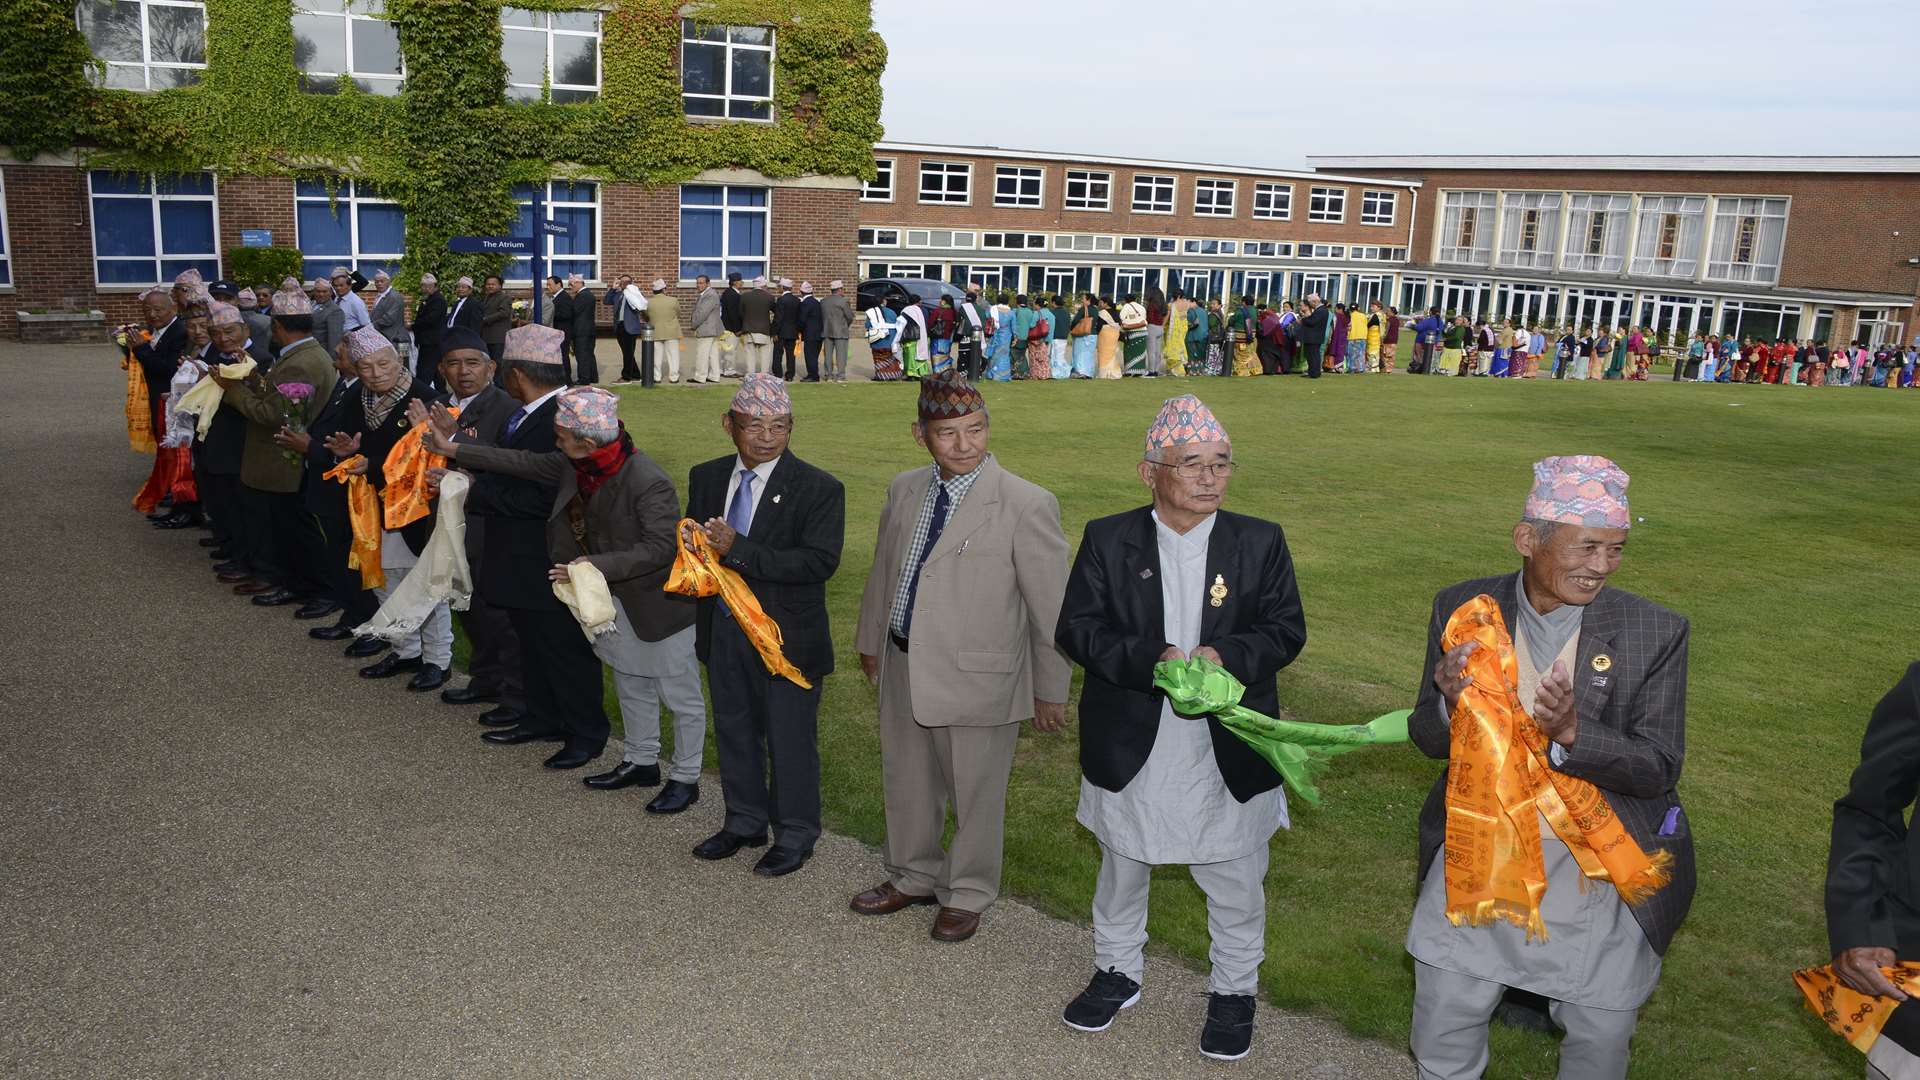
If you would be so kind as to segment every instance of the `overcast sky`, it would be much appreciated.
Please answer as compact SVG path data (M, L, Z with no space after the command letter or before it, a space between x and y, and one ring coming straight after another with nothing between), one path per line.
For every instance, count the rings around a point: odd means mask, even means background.
M1557 0L1376 0L1299 4L1276 0L984 0L953 7L923 0L873 0L874 18L890 49L883 116L888 139L1298 168L1308 155L1423 153L1593 153L1920 154L1920 0L1622 0L1582 4Z

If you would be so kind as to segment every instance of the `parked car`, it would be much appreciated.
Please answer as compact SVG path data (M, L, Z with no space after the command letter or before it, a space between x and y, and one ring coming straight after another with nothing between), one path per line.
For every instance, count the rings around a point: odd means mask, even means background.
M883 303L898 315L909 303L920 302L929 307L936 306L942 296L950 296L957 307L966 298L963 290L947 282L926 278L888 277L869 279L858 284L855 307L861 312Z

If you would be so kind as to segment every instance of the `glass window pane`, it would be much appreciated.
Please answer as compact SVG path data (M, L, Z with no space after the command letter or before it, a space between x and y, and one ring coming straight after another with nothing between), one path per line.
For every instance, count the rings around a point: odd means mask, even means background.
M397 206L386 204L369 204L361 203L358 210L359 250L365 253L394 253L404 251L404 211Z
M518 201L530 201L534 196L536 185L529 183L516 183L511 186L512 197Z
M722 199L722 187L714 185L684 185L681 189L681 201L682 205L703 206L720 206Z
M147 88L145 69L141 67L120 65L108 65L105 77L105 87L113 89L143 90Z
M553 30L566 30L586 32L597 32L599 28L599 12L575 11L560 12L551 13L552 26Z
M81 0L77 8L78 25L93 55L104 61L142 61L140 12L138 3L116 3L111 0Z
M203 8L193 7L150 6L148 10L150 59L155 63L205 63L205 14Z
M162 201L159 205L161 224L161 252L167 254L200 254L215 251L212 205L206 202L176 202Z
M724 94L724 68L726 49L720 46L689 43L683 46L682 61L682 84L684 92L703 94Z
M551 90L551 101L556 104L563 104L587 102L595 100L598 95L598 90L561 88Z
M353 39L353 68L356 73L400 75L401 71L400 47L396 27L391 23L381 20L356 19L351 24Z
M592 38L557 35L553 37L554 63L553 83L579 86L599 86L599 76L596 40Z
M507 78L510 83L530 84L537 87L543 82L546 72L546 34L521 30L504 30L502 37L502 55L507 67Z
M732 256L766 256L766 215L757 213L735 213L730 216L727 255Z
M149 175L144 173L120 173L108 170L93 170L90 175L91 189L94 194L145 194L149 192Z
M297 179L296 184L296 196L301 197L309 197L326 198L329 194L326 183L317 179Z
M755 187L729 187L727 191L727 201L730 206L763 207L767 205L767 189Z
M724 115L724 101L717 97L705 97L683 96L683 110L686 116L711 116L716 117Z
M722 279L722 263L717 260L681 260L680 265L679 276L683 279L692 279L705 274L711 279L717 281Z
M569 235L553 237L553 252L557 255L595 255L595 211L587 208L554 208L551 219L556 223L568 226L570 230Z
M596 182L575 181L573 182L554 182L551 186L551 198L556 201L592 202L596 196L597 186Z
M539 102L541 98L541 88L537 85L530 86L509 86L506 92L506 99L511 102Z
M502 7L500 18L502 26L533 27L537 28L544 27L544 15L525 9L509 7Z
M737 272L749 281L766 273L766 264L761 261L748 261L728 260L725 268L728 273ZM717 275L708 275L718 280Z
M681 209L681 220L680 255L684 258L718 257L721 253L721 231L722 212L717 210Z
M517 214L516 221L512 234L516 236L535 236L535 227L532 206L520 206Z
M583 278L590 280L598 277L597 266L593 260L570 259L553 260L550 266L549 274L563 278L573 273L581 274Z
M337 73L346 71L346 51L344 21L338 17L301 14L295 14L292 18L295 66L298 70L306 72Z
M143 199L94 199L93 204L95 251L98 256L131 256L156 254L150 202Z
M733 100L729 103L728 116L737 119L753 119L764 120L770 118L770 106L766 100L750 101Z
M771 30L765 27L753 26L735 26L729 28L730 41L738 44L759 45L770 45L772 38Z
M771 53L757 50L733 50L732 55L732 94L753 97L766 97L770 91L770 67Z
M160 90L194 85L200 81L202 74L201 68L178 68L157 67L150 69L150 89Z
M207 173L188 173L190 174L162 175L157 178L157 192L164 195L191 195L212 196L214 192L212 175Z
M152 260L102 260L97 262L97 279L102 284L148 284L158 281L156 265Z
M722 42L726 41L726 29L725 25L705 24L699 23L693 20L683 20L683 37L696 40Z
M319 12L340 13L346 11L346 4L341 0L296 0L296 8L313 12Z
M206 281L214 281L219 279L218 260L211 258L201 259L167 259L160 262L160 281L170 282L179 274L189 269L199 270Z
M351 256L349 224L347 218L348 204L343 200L332 207L322 202L301 202L297 208L297 233L300 250L308 256Z

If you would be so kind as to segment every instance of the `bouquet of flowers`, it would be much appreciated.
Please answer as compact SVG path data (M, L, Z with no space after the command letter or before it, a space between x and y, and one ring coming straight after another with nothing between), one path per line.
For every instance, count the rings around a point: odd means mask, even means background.
M282 400L282 410L285 423L290 430L297 432L305 432L309 418L306 412L316 389L312 384L300 382L278 383L275 388ZM300 463L301 456L291 451L283 451L283 455L290 463Z
M110 336L114 343L123 350L134 344L150 339L150 335L146 328L139 323L128 323L115 327Z
M514 326L525 325L531 320L531 310L529 301L517 299L511 302L511 313Z

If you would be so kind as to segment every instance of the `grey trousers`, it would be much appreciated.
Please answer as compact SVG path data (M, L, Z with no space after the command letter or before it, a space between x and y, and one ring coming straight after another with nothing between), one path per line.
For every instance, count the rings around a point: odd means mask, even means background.
M1411 1042L1420 1080L1476 1080L1483 1075L1489 1059L1487 1026L1506 988L1501 984L1446 970L1415 960L1416 987ZM1550 1014L1567 1032L1560 1045L1559 1080L1622 1080L1627 1074L1630 1041L1637 1025L1638 1011L1598 1009L1555 1000L1550 1002Z
M890 882L904 894L935 897L941 905L977 913L985 911L997 898L1001 881L1006 793L1020 725L924 727L914 720L911 703L908 655L889 642L880 662L880 738L887 831L883 855ZM953 807L955 825L951 844L942 850L948 804Z
M849 338L824 338L825 354L825 366L824 377L844 382L847 372L850 353Z
M1250 995L1257 993L1259 965L1264 958L1265 903L1263 881L1268 867L1269 848L1263 844L1257 851L1237 859L1217 863L1189 865L1188 871L1207 897L1211 971L1208 987L1212 993ZM1115 968L1138 983L1143 980L1151 864L1133 860L1102 844L1102 860L1092 907L1096 969Z
M454 641L450 604L443 601L436 605L418 630L394 644L394 655L403 659L419 658L425 663L445 670L450 668ZM384 585L372 590L383 605L414 568L413 567L383 568Z
M657 678L614 671L614 681L623 723L624 761L644 765L658 763L661 746L660 706L663 702L673 715L673 749L667 778L691 785L699 780L703 759L706 724L706 705L697 663L690 662L682 672Z

